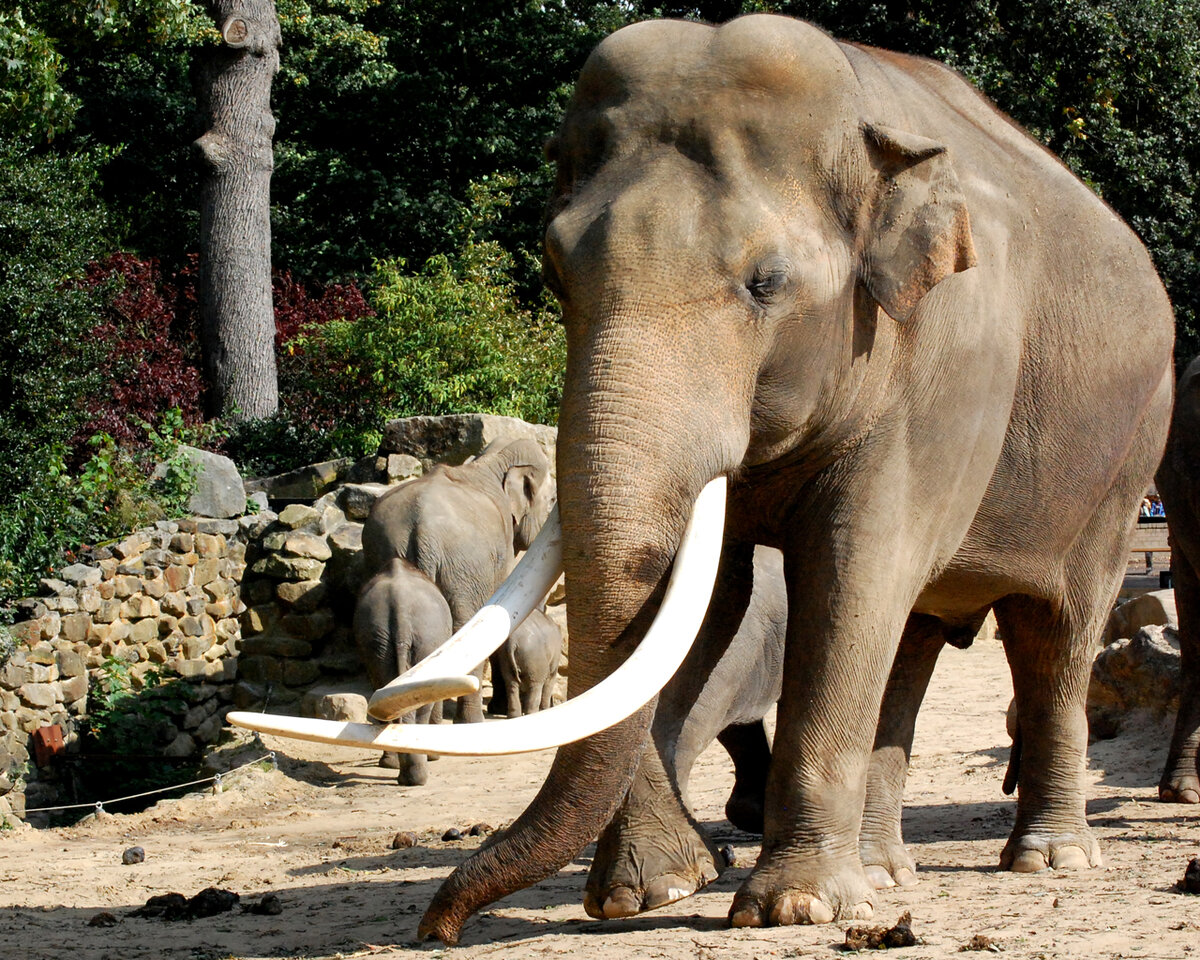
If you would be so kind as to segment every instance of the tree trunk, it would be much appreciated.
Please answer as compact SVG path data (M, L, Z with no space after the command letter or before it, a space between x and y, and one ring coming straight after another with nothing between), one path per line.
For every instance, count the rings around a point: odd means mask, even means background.
M279 66L280 29L273 0L210 0L209 7L224 43L211 52L202 66L199 99L210 129L195 142L207 167L201 194L201 239L200 304L202 320L202 341L211 415L240 419L270 417L278 408L271 281L270 180L273 167L272 139L275 125L269 104L272 79Z

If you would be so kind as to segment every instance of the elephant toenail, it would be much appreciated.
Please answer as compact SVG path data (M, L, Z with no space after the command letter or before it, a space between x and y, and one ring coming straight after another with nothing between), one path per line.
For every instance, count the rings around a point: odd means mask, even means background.
M1032 850L1024 850L1014 858L1010 868L1011 872L1026 873L1040 872L1049 868L1046 858L1040 851Z
M1051 866L1057 870L1085 870L1090 869L1091 863L1086 851L1077 846L1064 846L1053 851L1051 857Z
M871 903L863 901L856 905L851 912L852 919L865 920L873 918L873 907Z
M867 879L873 888L878 889L883 889L895 886L896 882L886 868L880 865L869 865L864 867L864 872Z
M764 925L761 912L756 904L745 904L734 909L730 915L730 922L732 927L760 927Z
M603 912L606 919L622 918L634 916L641 912L642 906L639 900L629 888L622 887L612 889L604 903Z
M899 868L895 873L895 882L903 887L911 886L919 883L919 879L915 872L907 868Z
M829 905L818 899L814 899L809 906L808 913L810 922L816 924L822 924L832 922L834 918L834 911Z

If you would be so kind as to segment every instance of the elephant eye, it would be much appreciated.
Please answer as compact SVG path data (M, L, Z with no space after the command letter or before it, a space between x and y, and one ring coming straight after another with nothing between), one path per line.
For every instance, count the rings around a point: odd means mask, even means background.
M783 288L786 284L788 277L786 269L778 263L760 266L746 284L747 289L756 301L764 304L770 302Z

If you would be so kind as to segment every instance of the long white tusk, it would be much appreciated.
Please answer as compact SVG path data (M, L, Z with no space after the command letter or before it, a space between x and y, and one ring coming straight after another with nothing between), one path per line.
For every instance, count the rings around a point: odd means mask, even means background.
M230 723L264 733L387 751L471 756L525 753L558 746L588 737L628 717L658 693L682 663L704 619L715 579L721 551L727 485L723 476L709 483L699 496L682 541L659 613L635 652L605 680L579 696L549 710L509 720L467 725L394 724L382 726L236 712L227 715Z
M391 682L375 691L367 708L372 717L385 721L397 718L421 705L468 694L480 690L479 680L469 672L487 659L542 600L562 572L561 526L556 504L535 540L505 581L479 611L443 645Z

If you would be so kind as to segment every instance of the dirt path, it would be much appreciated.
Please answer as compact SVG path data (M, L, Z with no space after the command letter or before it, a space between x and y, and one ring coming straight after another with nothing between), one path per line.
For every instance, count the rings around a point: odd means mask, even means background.
M279 770L237 773L221 795L195 794L131 816L108 816L69 828L19 831L0 837L0 960L98 960L328 957L665 958L669 960L834 956L844 937L840 926L731 931L724 922L730 899L758 852L753 837L735 832L720 814L732 778L724 755L716 746L703 757L692 780L699 818L737 851L737 864L707 891L663 910L626 921L591 922L579 904L591 849L554 878L492 906L467 925L462 946L452 951L415 942L416 920L440 881L480 841L442 842L447 827L507 823L521 811L543 780L550 754L492 760L443 758L426 788L397 788L371 755L271 738L267 746L279 752ZM1154 787L1167 743L1166 724L1147 722L1117 740L1092 745L1088 816L1103 845L1106 867L1084 875L1008 875L994 870L1015 806L1000 790L1008 751L1003 715L1011 690L1000 645L994 641L944 653L919 722L904 828L923 875L920 885L879 895L875 921L891 924L906 910L924 944L901 951L907 957L948 957L981 934L1011 957L1167 958L1200 957L1200 899L1172 889L1190 858L1200 856L1200 810L1157 803ZM268 917L235 911L204 920L171 922L128 916L150 896L174 890L189 896L210 885L236 891L247 904L272 891L280 897L283 912ZM391 840L398 831L416 831L419 846L392 851ZM146 850L143 864L123 866L121 852L136 843ZM111 927L88 925L102 911L117 918Z

